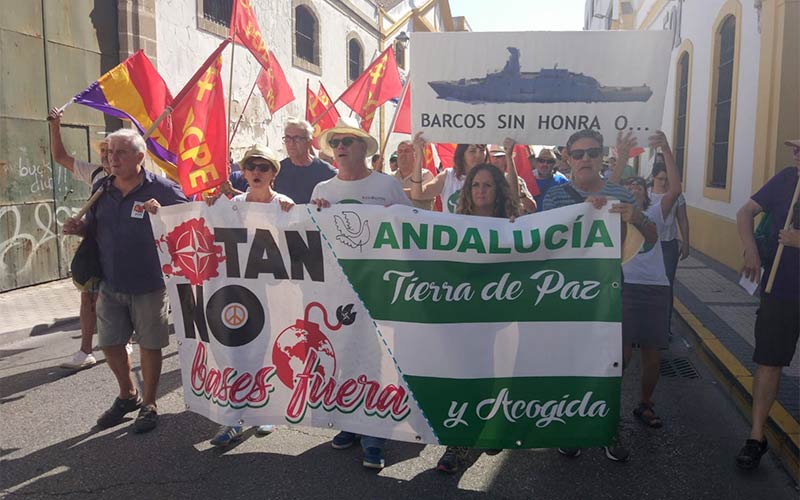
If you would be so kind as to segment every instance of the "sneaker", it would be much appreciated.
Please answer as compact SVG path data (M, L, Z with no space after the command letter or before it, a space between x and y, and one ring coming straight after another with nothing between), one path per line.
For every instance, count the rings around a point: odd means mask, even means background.
M134 433L143 433L151 431L156 427L158 419L157 411L155 405L147 405L141 407L139 413L133 423L132 426Z
M122 422L125 415L140 408L142 404L142 401L138 393L134 397L127 399L116 398L111 407L102 414L97 420L97 424L100 428L104 429L115 426Z
M79 370L87 368L94 366L97 362L95 358L92 353L85 353L80 350L75 353L70 361L63 363L59 366L66 369Z
M126 344L126 351L129 356L132 355L133 351L133 347L131 343L130 342Z
M384 462L383 449L374 447L370 447L365 449L364 448L363 460L362 465L367 468L375 469L379 470L384 468Z
M265 436L270 434L275 430L275 426L270 424L266 424L268 425L261 425L256 428L256 435L259 436Z
M611 460L617 462L627 462L630 458L629 451L618 443L611 446L604 447L606 457Z
M468 448L462 447L448 446L445 452L437 463L436 470L440 472L451 474L457 472L460 468L461 463L466 456Z
M243 431L241 426L222 426L215 435L209 442L211 445L219 447L226 446L238 441L242 438Z
M746 470L751 470L757 468L760 462L761 457L765 454L768 449L768 444L766 438L762 441L751 439L747 439L744 445L736 457L737 466Z
M558 452L561 454L570 458L577 458L581 453L581 449L579 448L558 448Z
M350 447L357 442L359 438L356 434L349 432L345 431L341 431L332 439L331 444L334 449L345 449Z

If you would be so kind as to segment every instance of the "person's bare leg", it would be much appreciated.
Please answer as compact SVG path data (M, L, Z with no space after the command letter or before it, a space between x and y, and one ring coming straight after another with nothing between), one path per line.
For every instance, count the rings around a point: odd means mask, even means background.
M136 392L131 372L131 367L129 358L124 344L103 347L103 351L108 365L112 371L116 378L119 386L119 399L128 399L134 396Z
M162 367L162 353L161 349L147 349L140 346L140 360L143 383L142 394L144 405L156 404L157 391Z
M623 347L623 372L629 364L632 357L633 351L633 346L629 343L625 344L624 342Z
M96 305L98 293L82 292L81 296L80 313L79 313L81 333L81 343L80 350L87 354L92 354L92 341L96 328Z
M660 355L658 349L642 347L641 350L642 368L641 391L641 401L645 403L652 403L652 397L660 375Z
M781 371L781 367L777 366L772 366L758 365L753 382L752 425L750 438L761 442L764 438L764 427L766 423L770 409L777 396Z

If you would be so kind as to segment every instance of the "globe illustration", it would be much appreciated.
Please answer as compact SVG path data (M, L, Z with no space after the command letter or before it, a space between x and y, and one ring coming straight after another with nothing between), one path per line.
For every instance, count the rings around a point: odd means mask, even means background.
M276 368L278 378L287 388L294 388L295 377L303 371L310 352L315 350L319 363L314 371L324 379L334 375L336 368L336 359L333 347L329 340L321 331L318 324L309 321L297 320L296 324L285 329L279 334L273 346L272 355L272 361Z

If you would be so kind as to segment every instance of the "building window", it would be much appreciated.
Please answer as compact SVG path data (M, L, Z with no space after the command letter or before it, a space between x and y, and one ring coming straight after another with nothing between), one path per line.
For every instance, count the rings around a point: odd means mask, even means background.
M355 38L351 38L348 42L348 78L350 82L355 81L363 73L363 50L361 44Z
M396 63L400 69L406 69L406 65L405 48L406 44L401 41L396 40L393 47L395 54Z
M712 118L712 125L710 147L710 171L707 176L706 185L713 188L726 188L728 184L729 157L733 100L736 30L736 16L729 15L724 19L716 33L716 45L714 67L715 75L714 80Z
M212 22L229 27L232 12L233 0L202 0L203 18Z
M684 168L686 156L687 116L688 111L690 57L688 52L684 51L678 59L676 79L676 101L675 122L674 126L675 134L674 142L675 148L675 156L681 179L684 179Z
M316 52L318 30L317 21L312 13L306 6L300 5L295 8L295 43L296 55L301 59L313 64L318 64L317 51Z

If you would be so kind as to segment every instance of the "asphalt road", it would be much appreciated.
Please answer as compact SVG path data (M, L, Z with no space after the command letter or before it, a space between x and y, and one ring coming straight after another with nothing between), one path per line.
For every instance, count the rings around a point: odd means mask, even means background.
M734 458L750 427L680 335L682 326L677 318L672 322L677 333L668 356L687 359L697 371L698 378L662 377L656 396L657 410L666 423L661 430L646 429L630 415L638 396L638 363L632 364L623 386L622 436L633 457L626 465L608 461L600 449L585 450L577 459L569 459L552 450L505 451L493 457L473 452L471 465L464 472L449 477L432 470L444 448L392 441L387 448L387 467L377 474L360 466L360 449L337 451L329 446L332 430L300 427L280 427L269 437L256 437L250 430L243 442L222 451L207 444L218 425L184 409L178 360L174 343L165 352L159 407L161 419L157 430L140 436L128 432L128 423L103 431L92 428L98 415L108 407L116 392L111 372L104 364L76 373L57 368L78 346L75 322L30 336L26 333L0 335L0 498L126 498L258 498L283 499L306 498L449 498L744 499L797 500L799 490L775 457L767 454L757 472L743 473L735 468Z

